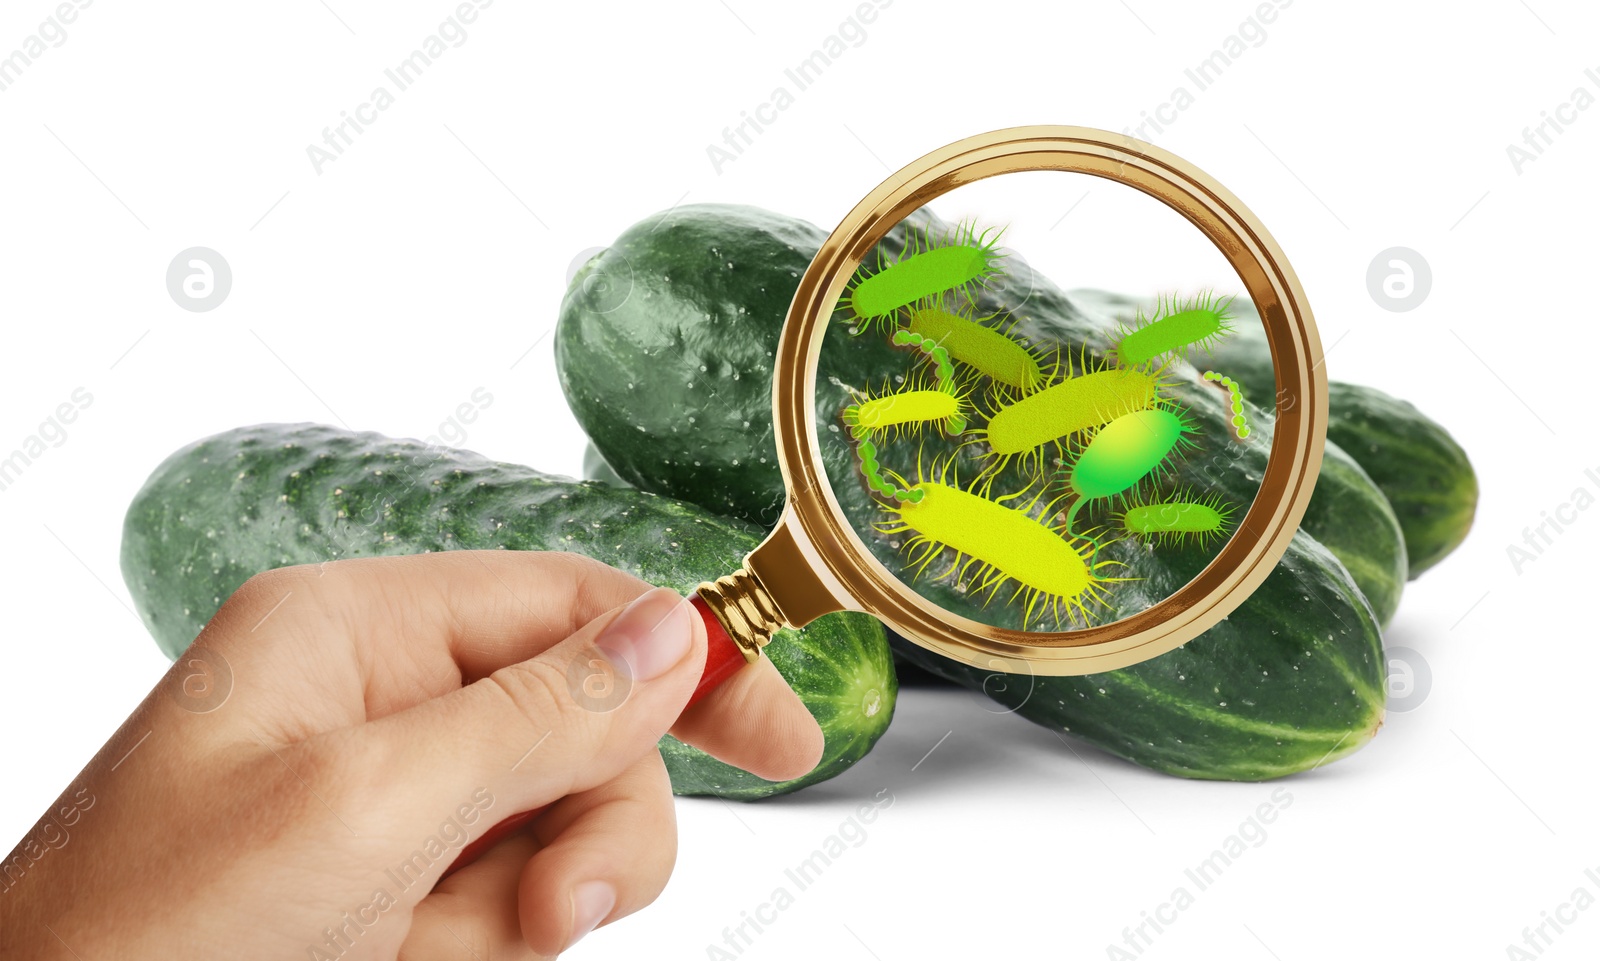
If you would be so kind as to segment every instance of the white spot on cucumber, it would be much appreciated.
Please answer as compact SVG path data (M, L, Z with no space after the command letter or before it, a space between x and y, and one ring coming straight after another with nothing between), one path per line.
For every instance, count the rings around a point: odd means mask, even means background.
M881 693L875 688L868 691L863 698L862 709L864 716L869 717L875 716L881 708Z

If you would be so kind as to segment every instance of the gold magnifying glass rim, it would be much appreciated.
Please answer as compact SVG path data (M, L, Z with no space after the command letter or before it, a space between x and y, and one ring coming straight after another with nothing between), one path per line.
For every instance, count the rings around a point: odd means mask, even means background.
M801 279L782 332L775 365L774 408L778 454L790 495L779 529L746 560L790 623L799 625L830 609L864 610L928 649L977 667L1043 675L1090 674L1129 666L1171 650L1216 624L1245 600L1273 569L1299 526L1321 466L1327 419L1327 381L1318 334L1301 285L1273 237L1239 199L1202 171L1172 153L1133 138L1093 128L1048 125L1008 128L970 137L932 152L892 175L848 213L822 246ZM831 489L817 440L815 382L821 346L845 286L876 243L908 215L949 190L990 177L1035 169L1087 173L1130 186L1160 200L1199 228L1227 258L1257 307L1268 338L1277 381L1276 414L1271 454L1257 495L1233 535L1207 567L1176 592L1146 610L1104 625L1062 632L1032 632L989 626L943 609L914 592L872 555L844 515Z

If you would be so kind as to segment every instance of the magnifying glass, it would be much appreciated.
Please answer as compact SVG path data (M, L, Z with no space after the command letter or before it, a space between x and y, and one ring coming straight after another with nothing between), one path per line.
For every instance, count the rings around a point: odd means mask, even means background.
M776 631L840 611L863 611L933 653L991 672L1076 676L1124 668L1172 650L1226 618L1270 575L1299 526L1321 466L1327 418L1327 383L1317 329L1300 285L1278 244L1238 198L1196 167L1158 147L1107 131L1067 126L1029 126L981 134L938 149L891 175L846 215L800 277L773 360L773 420L787 498L775 528L734 573L702 585L691 599L705 621L711 645L695 700L753 660ZM1063 173L1120 184L1191 224L1227 275L1208 289L1159 292L1147 302L1131 302L1118 327L1044 330L1031 313L1061 313L1058 292L1034 289L1034 274L1004 246L1011 223L974 214L949 223L927 214L931 201L954 202L1022 174L1019 210L1036 207L1034 181ZM1252 300L1271 349L1277 392L1251 401L1272 412L1270 451L1263 466L1230 450L1252 431L1237 389L1225 371L1204 370L1205 348L1239 321L1227 308L1237 295ZM1215 471L1247 463L1254 496L1241 498L1236 476L1223 492L1173 482L1180 466L1201 458ZM1181 554L1160 584L1138 576L1140 551ZM509 818L464 851L454 870L537 811ZM1124 241L1124 260L1147 260L1161 247L1150 237Z

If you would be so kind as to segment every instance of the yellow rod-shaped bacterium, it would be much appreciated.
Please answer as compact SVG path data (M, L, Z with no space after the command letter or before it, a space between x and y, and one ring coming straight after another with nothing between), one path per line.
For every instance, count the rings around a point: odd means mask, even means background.
M960 406L958 398L951 394L937 389L899 392L869 399L844 411L844 422L858 434L874 433L892 428L934 422L947 422L958 414Z
M1111 368L1070 378L1038 391L995 412L988 421L985 439L996 454L1006 456L1023 453L1075 433L1100 427L1125 414L1152 406L1157 401L1158 375L1148 370Z
M1063 611L1083 611L1088 602L1099 601L1099 582L1075 544L1023 511L956 487L928 481L911 488L922 493L921 499L904 501L887 508L898 523L880 529L887 533L913 532L906 549L917 553L911 566L920 575L938 553L947 548L958 555L947 572L958 571L964 577L976 566L975 591L992 595L1008 582L1017 584L1013 595L1025 597L1024 623L1043 610L1054 610L1059 618Z
M936 342L947 350L952 358L999 384L1025 391L1032 391L1044 378L1040 363L1027 346L996 327L962 313L935 306L923 306L910 311L908 329Z

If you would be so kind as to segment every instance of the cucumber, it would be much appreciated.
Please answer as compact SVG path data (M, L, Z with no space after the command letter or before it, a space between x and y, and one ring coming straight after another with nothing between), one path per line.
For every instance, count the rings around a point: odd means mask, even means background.
M1374 610L1381 626L1389 624L1397 610L1408 575L1408 553L1403 531L1386 496L1351 455L1330 439L1312 498L1300 528L1313 536L1345 566ZM1257 407L1253 423L1270 440L1272 423L1271 412L1259 409L1259 402L1275 395L1274 375L1264 337L1251 312L1237 331L1221 339L1211 351L1197 354L1194 364L1230 375L1240 384L1246 399ZM1127 321L1141 305L1131 297L1095 290L1073 290L1068 297L1100 313L1108 321ZM1240 350L1232 345L1241 340L1260 347Z
M770 528L779 519L786 494L776 457L771 408L771 369L779 332L799 276L825 235L813 226L751 207L691 204L631 229L577 272L563 304L554 340L558 374L570 406L600 454L625 483ZM906 358L883 338L852 340L830 337L822 343L816 408L819 422L834 427L850 396L843 384L877 382L882 371L900 368ZM878 520L878 503L858 481L854 451L840 430L829 429L821 449L831 478L851 478L833 489L848 517ZM632 293L622 305L597 311L586 291L594 284L588 273L632 275ZM917 588L935 601L974 609L979 619L1002 622L1014 612L1008 606L976 607L947 582L927 582ZM885 463L916 463L914 437L881 444ZM886 564L900 562L889 538L873 538L868 544ZM897 256L908 236L902 226L883 242L886 250ZM925 213L912 218L918 229L945 229ZM966 477L977 474L976 455L967 453Z
M1387 497L1404 533L1412 579L1439 563L1464 541L1473 524L1478 500L1478 481L1467 454L1445 429L1412 405L1373 388L1349 384L1330 384L1330 416L1328 434L1357 460Z
M1380 624L1387 626L1397 611L1408 575L1408 555L1402 529L1387 498L1348 453L1332 442L1327 443L1316 487L1300 528L1314 537L1340 561L1371 605ZM1263 415L1263 424L1270 426L1270 419Z
M122 572L145 624L168 657L177 658L232 592L253 574L270 569L347 557L399 555L462 549L557 550L579 553L682 592L736 569L761 537L753 527L668 498L546 475L525 467L494 462L474 453L311 424L250 426L210 437L177 451L157 468L132 503L124 523ZM892 718L898 688L883 628L871 616L839 613L775 635L765 652L822 726L827 747L815 770L796 780L770 783L667 736L660 744L676 793L751 799L781 794L836 776L867 754Z
M1252 781L1270 779L1311 769L1348 755L1370 740L1382 723L1386 696L1380 632L1361 595L1338 561L1310 535L1298 531L1279 565L1249 600L1216 627L1172 652L1121 670L1077 677L1033 677L978 670L909 644L897 645L896 654L938 675L980 691L1029 720L1071 734L1145 767L1182 777ZM1179 586L1170 578L1156 585L1157 590Z
M1467 454L1445 428L1425 415L1412 404L1370 387L1331 381L1328 438L1358 462L1389 501L1404 535L1410 580L1442 561L1463 542L1473 524L1478 498L1478 481ZM1248 325L1235 336L1224 339L1214 351L1215 368L1235 377L1251 397L1270 398L1274 392L1273 369L1264 333ZM1247 303L1241 310L1253 311Z
M596 448L591 443L586 445L582 466L584 479L600 482L608 486L626 489L632 487L621 479L605 460Z
M640 489L684 498L709 510L769 527L777 522L784 498L771 417L771 366L781 325L799 279L825 235L814 226L751 207L685 204L662 217L659 224L639 223L577 271L562 306L554 344L559 377L566 397L592 442L622 481ZM591 276L631 276L631 293L619 307L596 311L585 292L595 284Z
M563 307L556 339L558 370L570 404L597 448L596 457L631 486L684 499L765 526L775 523L783 502L782 474L773 455L769 367L794 284L778 280L803 271L824 233L809 225L750 207L687 206L631 229L581 270ZM1335 455L1323 477L1308 527L1353 571L1383 624L1393 617L1404 582L1402 547L1393 517L1370 480ZM1039 340L1109 346L1112 319L1133 306L1132 300L1090 291L1084 299L1089 311L1050 288L1035 295L1052 297L1047 328L1018 327ZM865 383L904 361L884 343L878 351L830 338L824 341L819 367L818 420L832 424L846 396L842 388L828 389L830 375L843 383ZM588 271L628 273L634 288L621 309L590 311L585 275ZM871 517L877 505L860 484L836 481L834 491L851 518ZM824 444L824 457L831 479L853 477L855 461L847 443ZM884 444L884 462L915 461L915 441ZM894 548L880 540L871 544L886 564L895 562ZM960 600L956 593L931 586L924 592L937 601ZM754 264L766 264L774 282L749 280ZM883 245L897 254L905 232L897 229ZM981 620L997 620L1004 608L984 609ZM925 213L915 221L920 227L933 223Z
M581 295L581 275L563 304L556 336L558 371L571 408L604 458L626 482L770 525L785 497L772 439L770 367L788 302L824 233L808 224L752 208L699 205L676 209L628 230L586 269L631 272L635 283L628 302L602 313ZM1308 534L1301 534L1265 588L1230 618L1177 652L1127 670L1125 695L1097 705L1098 723L1071 725L1052 711L1071 700L1087 700L1083 678L1036 678L1018 713L1052 727L1069 726L1081 737L1147 767L1192 777L1257 778L1293 773L1343 755L1369 741L1383 715L1384 689L1379 625L1371 606L1339 561ZM1040 346L1071 345L1104 356L1115 338L1115 328L1100 312L1081 308L1012 253L1005 277L978 295L980 313L1024 303L1015 332ZM1201 477L1198 466L1183 461L1177 475L1247 504L1267 458L1266 431L1233 443L1223 395L1186 364L1174 364L1175 398L1192 409L1202 450L1231 450L1238 459L1218 477ZM829 336L819 356L817 413L819 424L833 425L849 395L842 385L873 383L905 361L890 348L862 350ZM1141 583L1116 595L1122 611L1142 606L1187 581L1209 559L1198 549L1156 553L1126 542L1108 548ZM860 532L880 513L858 478L850 445L841 432L820 433L823 459L840 506ZM1016 627L1016 609L970 598L946 581L921 581L914 588L936 602L979 621ZM1346 471L1325 485L1330 514L1368 517L1376 495ZM901 643L896 653L932 672L997 696L993 677ZM894 570L902 558L887 537L862 536L867 545ZM904 225L882 242L892 257L906 241ZM904 463L909 450L885 444L883 463ZM938 220L923 211L913 218L916 229L941 230ZM1366 534L1398 541L1393 530L1375 524ZM1263 676L1282 682L1264 692Z

